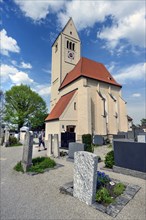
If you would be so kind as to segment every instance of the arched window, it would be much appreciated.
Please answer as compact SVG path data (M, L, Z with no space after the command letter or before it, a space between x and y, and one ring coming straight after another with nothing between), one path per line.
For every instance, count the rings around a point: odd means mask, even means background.
M70 42L70 44L69 49L72 49L72 42Z
M67 47L69 50L69 41L67 39Z
M75 49L75 43L73 43L72 46L73 52Z

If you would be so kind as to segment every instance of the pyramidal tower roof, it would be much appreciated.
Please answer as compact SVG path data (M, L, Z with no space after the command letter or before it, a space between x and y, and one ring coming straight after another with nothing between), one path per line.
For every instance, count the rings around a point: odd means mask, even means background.
M78 40L80 41L80 40L77 30L73 21L72 17L70 17L70 18L62 30L58 35L53 44L52 43L52 47L56 41L61 34L65 34L71 36L73 32L74 37Z

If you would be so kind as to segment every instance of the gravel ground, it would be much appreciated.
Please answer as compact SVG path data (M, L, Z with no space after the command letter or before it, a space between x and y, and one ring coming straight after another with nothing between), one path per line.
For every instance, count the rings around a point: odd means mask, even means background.
M26 174L20 174L13 170L13 168L17 162L21 160L22 156L22 147L18 147L8 148L0 147L1 152L0 157L1 179L1 191L0 196L1 220L37 220L55 220L59 219L63 220L68 219L86 219L90 220L94 219L103 220L113 219L113 218L90 207L74 198L70 196L59 193L59 187L68 182L72 181L73 177L73 163L65 160L65 158L55 159L58 164L64 165L57 169L41 174L33 176L30 176ZM114 220L142 220L146 219L146 181L138 178L133 177L115 173L108 171L103 171L110 175L110 177L129 183L135 184L140 186L142 188L140 190L135 196L123 209ZM105 146L95 148L95 153L103 159L105 155L110 149ZM46 151L38 152L38 149L36 145L34 145L33 150L33 157L45 155ZM104 166L104 162L98 163L98 169Z

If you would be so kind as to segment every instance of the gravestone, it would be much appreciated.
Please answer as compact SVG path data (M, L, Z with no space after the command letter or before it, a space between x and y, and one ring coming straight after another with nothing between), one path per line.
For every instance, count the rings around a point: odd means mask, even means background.
M48 140L46 140L47 154L48 157L52 156L52 134L48 134Z
M6 127L4 137L4 147L8 147L9 145L9 138L10 134L8 129Z
M80 151L84 151L84 144L74 142L70 142L72 143L69 143L69 148L68 157L72 159L74 159L74 153Z
M98 157L94 154L88 152L82 151L78 151L80 152L75 152L74 157L74 175L73 192L73 196L84 202L89 205L90 205L94 202L95 202L96 191L97 179L97 171Z
M33 134L31 132L27 131L25 135L25 137L23 145L23 149L22 164L23 168L25 172L26 172L28 168L32 166L32 158L33 142Z
M104 140L103 136L99 135L94 135L93 138L93 144L98 145L103 145L104 144Z
M53 156L55 157L59 157L59 145L58 134L54 134L53 147Z
M146 134L141 134L137 136L138 140L137 141L142 143L146 143Z

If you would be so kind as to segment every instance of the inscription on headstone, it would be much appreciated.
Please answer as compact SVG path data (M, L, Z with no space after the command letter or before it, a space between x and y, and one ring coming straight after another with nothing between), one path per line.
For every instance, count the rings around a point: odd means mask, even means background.
M32 163L32 158L33 142L33 134L31 132L27 131L25 135L24 143L23 146L23 150L22 163L24 171L27 171L28 168L31 167Z
M94 154L88 152L82 151L78 151L80 152L75 152L74 157L74 178L73 193L74 197L75 197L89 205L91 205L95 200L96 193L97 177L97 171L98 157Z

